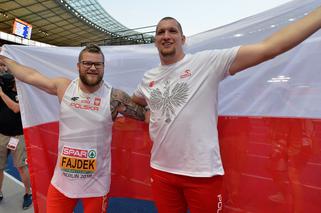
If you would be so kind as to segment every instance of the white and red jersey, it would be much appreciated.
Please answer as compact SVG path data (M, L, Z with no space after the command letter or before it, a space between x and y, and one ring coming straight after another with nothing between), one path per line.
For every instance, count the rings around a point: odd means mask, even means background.
M62 193L66 196L72 198L93 197L104 196L109 191L111 172L111 153L112 125L113 123L110 108L110 101L111 87L103 83L101 87L94 93L85 93L80 90L79 85L79 79L74 79L68 87L61 102L59 126L59 133L58 156L54 174L51 183Z
M183 59L172 65L162 65L145 73L142 81L135 92L135 95L145 98L151 110L151 114L149 128L151 139L154 141L151 153L151 167L163 171L176 174L198 177L207 177L224 174L220 154L217 130L217 108L218 90L219 82L227 76L230 66L234 60L239 48L235 47L230 49L203 51L193 55L185 55Z

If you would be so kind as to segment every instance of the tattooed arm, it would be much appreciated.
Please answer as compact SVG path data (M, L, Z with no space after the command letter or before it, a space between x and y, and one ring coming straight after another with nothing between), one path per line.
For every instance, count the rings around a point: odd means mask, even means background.
M121 90L113 88L111 92L111 99L110 103L112 118L114 121L116 118L118 113L120 113L124 115L125 116L144 121L145 119L145 113L146 111L143 106L137 104L132 101L130 96L125 92Z

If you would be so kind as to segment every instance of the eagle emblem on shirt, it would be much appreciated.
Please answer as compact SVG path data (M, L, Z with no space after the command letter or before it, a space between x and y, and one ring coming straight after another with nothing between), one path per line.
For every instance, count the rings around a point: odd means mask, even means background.
M150 101L150 108L153 110L157 110L155 111L161 110L162 116L166 115L165 116L165 122L170 124L172 116L175 115L175 109L186 103L189 88L186 82L177 83L171 88L170 82L166 81L164 85L164 90L163 94L162 91L158 88L152 90L150 94L151 94Z

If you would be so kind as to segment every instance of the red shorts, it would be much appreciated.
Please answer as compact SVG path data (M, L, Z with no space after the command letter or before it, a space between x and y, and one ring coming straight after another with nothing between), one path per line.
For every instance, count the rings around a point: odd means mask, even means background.
M107 195L100 197L78 198L69 198L64 195L60 192L51 184L50 183L47 195L46 212L49 213L72 213L76 205L78 200L81 200L84 208L84 213L93 213L91 212L100 213L106 213L107 208L108 204Z
M223 213L223 176L205 177L192 177L174 174L152 169L151 175L152 177L152 191L154 200L159 213L184 213L189 209L191 213Z

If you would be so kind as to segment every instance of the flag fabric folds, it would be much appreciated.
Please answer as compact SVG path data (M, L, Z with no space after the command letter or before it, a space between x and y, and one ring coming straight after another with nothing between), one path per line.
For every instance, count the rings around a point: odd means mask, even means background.
M223 162L226 173L225 182L227 194L226 202L227 210L241 209L254 212L266 212L267 208L274 212L284 212L294 208L301 209L305 202L309 202L309 213L321 208L320 199L321 186L320 182L321 174L320 136L321 132L321 73L321 30L297 47L280 56L221 81L219 96L219 127ZM56 161L58 130L59 104L57 97L48 94L36 88L17 81L22 118L27 147L28 159L33 190L35 212L45 212L45 204L46 194ZM127 118L119 117L114 125L112 148L112 173L111 196L118 197L126 197L151 200L149 169L149 153L152 143L149 138L147 124ZM191 53L208 49L220 49L259 41L291 22L304 16L310 11L321 4L320 0L296 0L276 8L222 27L189 37L185 46L186 52ZM149 69L159 65L158 53L155 47L150 45L116 46L102 46L106 61L104 79L111 85L132 94L143 75ZM3 54L23 64L31 67L50 77L63 76L72 79L78 76L76 64L81 47L38 47L6 45L1 49ZM291 207L278 205L283 202L290 203ZM261 194L257 195L258 188ZM276 204L271 207L271 202Z

